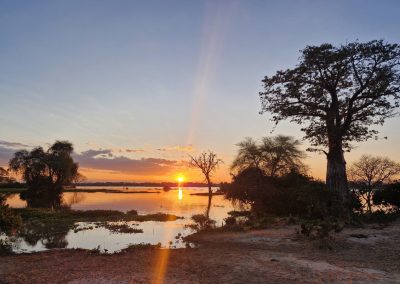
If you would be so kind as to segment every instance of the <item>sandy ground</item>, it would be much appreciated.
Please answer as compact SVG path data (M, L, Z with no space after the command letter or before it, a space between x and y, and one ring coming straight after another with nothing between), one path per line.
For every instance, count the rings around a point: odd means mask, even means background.
M363 229L346 229L330 241L331 249L326 248L323 242L306 240L295 233L295 227L288 227L239 233L210 233L194 236L199 245L196 249L167 250L163 249L135 249L112 255L97 255L82 251L61 250L39 253L6 256L0 257L0 283L400 283L400 221L390 226L381 228L371 226ZM359 234L357 238L350 236Z

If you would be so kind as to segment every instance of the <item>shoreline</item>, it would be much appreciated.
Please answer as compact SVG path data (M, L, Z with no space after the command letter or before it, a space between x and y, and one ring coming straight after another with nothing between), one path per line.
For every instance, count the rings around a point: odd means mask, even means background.
M324 242L306 239L295 232L296 227L287 225L263 230L253 230L242 232L204 232L191 235L189 239L197 244L197 248L175 249L161 249L152 247L127 249L115 254L101 254L80 250L53 250L42 252L1 256L0 277L4 283L41 283L45 282L74 283L86 283L91 281L105 283L113 282L124 283L138 282L147 283L156 280L156 276L168 283L217 283L258 283L267 281L271 283L305 283L326 282L335 283L346 282L363 283L367 282L382 283L400 283L400 263L397 258L400 253L400 222L396 221L389 226L378 229L372 225L368 225L364 228L348 228L328 239L332 245L331 249L323 247ZM163 275L156 273L162 259L165 265ZM362 234L367 237L359 238Z

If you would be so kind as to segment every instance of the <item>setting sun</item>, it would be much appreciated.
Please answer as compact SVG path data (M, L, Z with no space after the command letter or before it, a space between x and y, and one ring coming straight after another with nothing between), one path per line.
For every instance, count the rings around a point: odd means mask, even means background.
M181 174L179 174L176 179L179 183L181 183L185 181L185 176L184 176Z

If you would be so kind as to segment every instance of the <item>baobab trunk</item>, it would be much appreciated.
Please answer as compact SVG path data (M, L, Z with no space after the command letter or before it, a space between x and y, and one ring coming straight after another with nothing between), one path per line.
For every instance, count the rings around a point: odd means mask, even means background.
M326 183L329 190L332 190L337 192L339 196L342 200L342 202L346 202L348 199L348 195L349 193L347 176L346 171L346 164L345 160L341 141L336 139L331 139L334 141L329 141L329 151L327 155L327 166Z

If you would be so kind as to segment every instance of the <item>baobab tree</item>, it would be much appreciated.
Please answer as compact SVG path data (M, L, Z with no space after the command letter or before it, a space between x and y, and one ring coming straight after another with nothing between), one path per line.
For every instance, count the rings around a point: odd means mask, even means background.
M334 46L330 44L323 44L319 46L307 46L302 52L299 63L295 68L279 71L272 77L266 76L263 80L265 90L259 93L261 100L262 112L272 112L272 120L276 123L287 119L301 125L301 129L313 147L308 150L325 152L327 159L327 167L326 184L329 189L337 191L342 200L346 201L349 192L344 151L350 151L352 142L364 141L377 136L378 131L370 126L375 125L382 125L386 119L394 116L400 100L400 45L386 43L381 40L375 40L364 43L355 42L339 46Z

